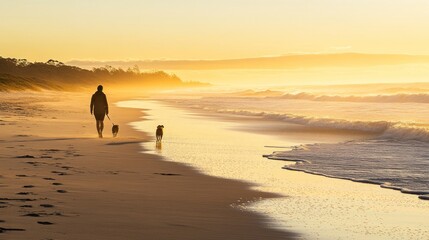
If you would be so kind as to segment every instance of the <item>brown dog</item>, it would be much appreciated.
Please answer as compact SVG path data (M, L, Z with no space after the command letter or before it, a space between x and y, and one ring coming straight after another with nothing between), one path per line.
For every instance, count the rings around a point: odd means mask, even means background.
M119 131L119 125L117 125L113 124L112 129L113 138L114 137L116 137Z
M163 135L163 130L164 126L162 125L158 125L156 131L156 140L157 142L161 142Z

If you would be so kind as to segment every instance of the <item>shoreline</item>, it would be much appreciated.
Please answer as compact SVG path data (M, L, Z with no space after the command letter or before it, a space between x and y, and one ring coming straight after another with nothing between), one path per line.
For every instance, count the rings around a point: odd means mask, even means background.
M284 165L283 169L291 171L303 172L303 173L315 175L324 177L328 178L344 180L365 184L369 184L379 186L380 188L393 190L398 191L403 194L413 195L417 196L421 200L429 200L429 191L412 190L392 185L390 182L382 182L366 179L357 179L349 177L344 177L331 175L327 174L304 169L297 168L291 165ZM270 160L279 161L299 163L312 164L305 160L291 160L273 157L272 158L270 154L262 156Z
M275 194L252 190L250 184L236 181L207 176L188 166L163 160L160 156L142 152L141 141L151 142L147 134L138 132L130 127L128 123L147 115L140 110L115 107L113 103L130 97L109 97L112 121L120 125L119 138L97 139L93 119L89 114L87 99L90 94L74 94L50 92L44 101L34 102L30 100L41 93L30 93L31 97L25 97L25 93L16 93L22 97L7 96L15 100L10 104L6 101L2 104L1 124L5 134L0 144L3 150L0 156L4 168L1 172L0 184L2 195L0 226L4 231L0 232L0 236L18 239L38 238L85 239L175 239L289 239L296 238L297 234L272 229L267 226L267 219L262 215L230 207L240 201L253 201L260 198L273 198ZM105 136L109 135L109 121L105 120ZM12 111L6 114L3 110L11 107ZM25 231L13 231L20 228Z
M236 128L235 130L251 132L279 137L283 137L284 133L279 133L278 130L287 131L288 133L299 132L303 135L307 135L310 131L311 134L318 133L325 136L336 135L338 141L327 141L329 143L335 144L344 142L375 138L377 134L368 133L354 130L337 130L335 134L328 134L332 131L326 129L322 130L315 128L307 128L298 124L292 124L274 120L262 119L259 117L237 114L237 115L226 113L215 113L201 109L184 107L179 104L175 104L170 101L165 101L161 99L156 99L156 100L173 107L176 107L186 109L200 116L205 116L216 119L221 119L231 121L233 122L239 120L244 123L250 123L260 121L262 120L269 125L260 129L256 128L251 128L244 125ZM429 192L427 191L409 189L393 185L389 182L383 182L366 179L358 179L347 177L337 176L295 167L287 162L297 163L311 164L310 161L299 159L286 159L281 157L277 157L274 152L263 154L263 157L269 160L280 161L286 162L286 165L282 169L300 172L330 178L345 180L367 184L378 185L380 188L393 190L401 192L402 194L415 195L421 200L429 200ZM289 146L287 148L304 145L325 143L328 138L322 136L321 141L303 142L299 143L299 145Z
M182 162L195 167L207 174L233 179L243 180L260 185L252 188L261 191L278 193L289 197L268 199L251 204L248 209L268 216L271 220L271 226L277 229L291 229L299 233L303 239L330 239L334 238L371 239L400 239L407 238L420 239L429 237L427 218L429 212L427 202L411 196L370 184L366 184L319 176L300 172L283 170L285 162L277 161L263 160L262 155L272 151L267 150L264 146L293 146L309 140L314 141L314 137L296 135L296 132L274 136L270 135L271 131L264 132L259 127L272 127L269 123L228 116L216 115L179 106L175 106L165 102L158 102L155 113L159 117L149 120L156 122L162 120L169 131L167 137L170 136L175 139L167 142L166 152L163 145L163 155L171 155L173 160L178 156L183 156L183 152L175 152L179 147L196 160L176 158ZM204 138L210 138L214 135L221 135L223 138L205 139L202 143L198 139L191 141L189 132L180 132L190 127L196 128L195 133L204 132ZM245 154L239 146L253 141L251 149L258 149L259 153L252 152ZM211 156L222 156L226 154L231 157L235 155L237 162L220 161ZM212 152L200 153L193 151L201 148L206 150L206 145L216 146ZM337 138L332 138L328 135L323 136L319 134L317 140L331 141L336 142ZM227 140L234 138L244 139L237 144ZM135 126L147 127L147 122L136 122ZM350 134L340 135L342 139L346 138ZM139 101L133 101L132 105L137 106ZM223 147L215 145L224 141ZM142 106L152 105L146 101ZM203 130L198 127L200 125L206 126ZM190 141L184 145L180 141ZM271 173L269 177L265 177L267 172ZM231 149L223 152L219 149ZM168 120L168 115L175 116ZM248 131L254 128L258 131ZM394 227L396 231L389 231Z

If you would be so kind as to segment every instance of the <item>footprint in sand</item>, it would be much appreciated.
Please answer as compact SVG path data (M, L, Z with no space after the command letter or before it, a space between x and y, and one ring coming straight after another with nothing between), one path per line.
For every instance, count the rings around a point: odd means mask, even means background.
M6 228L0 227L0 233L4 233L10 231L25 231L25 229L13 228Z
M36 186L32 185L24 185L23 188L33 188Z
M48 208L52 208L55 206L51 204L40 204L41 207Z
M64 184L61 183L56 182L52 183L52 185L59 186Z
M28 213L21 216L30 217L41 217L41 215L37 213Z
M19 207L24 208L31 208L34 206L30 205L22 205Z
M52 171L50 172L61 176L62 175L70 175L68 173L59 171Z
M29 161L25 163L32 165L36 165L39 163L37 162Z
M20 195L37 195L32 192L19 192L15 194Z
M67 193L67 191L65 190L57 190L58 193Z
M35 201L38 199L24 198L0 198L0 201L17 201L26 202L31 201Z
M56 179L53 178L47 177L42 179L46 180L51 181Z
M157 175L168 176L181 176L181 174L171 173L153 173Z
M45 225L53 225L54 223L46 221L37 221L38 224Z
M23 174L19 174L15 176L19 177L29 177L27 175Z
M56 149L44 149L40 151L49 152L58 152L62 150Z
M34 156L30 155L23 155L19 156L16 156L16 158L36 158Z

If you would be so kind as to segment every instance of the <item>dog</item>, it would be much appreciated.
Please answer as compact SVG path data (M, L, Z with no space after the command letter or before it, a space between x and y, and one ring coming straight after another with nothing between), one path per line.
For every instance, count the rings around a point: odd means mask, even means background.
M164 126L162 125L158 125L156 131L156 140L157 142L161 142L163 135L163 130Z
M116 137L119 131L119 125L114 125L113 123L112 130L113 137Z

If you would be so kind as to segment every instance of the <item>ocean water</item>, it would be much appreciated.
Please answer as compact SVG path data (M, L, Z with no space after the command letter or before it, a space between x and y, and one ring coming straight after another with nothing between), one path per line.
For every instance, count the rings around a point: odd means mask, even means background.
M298 171L285 170L284 166L294 166L295 162L271 161L262 156L273 151L288 152L296 146L310 146L316 144L337 144L352 141L358 136L360 140L381 135L372 133L356 134L356 130L321 130L320 124L316 127L303 124L285 122L272 115L265 116L256 111L260 99L234 99L211 98L209 99L182 99L157 101L139 100L120 102L119 106L144 109L146 115L143 121L137 121L130 124L138 130L148 132L153 136L157 124L165 125L163 144L158 146L154 141L142 144L146 150L163 156L166 160L182 163L193 167L209 175L249 182L258 190L276 193L287 197L268 199L257 199L251 202L243 202L239 199L230 205L241 210L254 211L267 217L270 227L295 231L301 234L302 239L429 239L429 224L427 220L429 213L429 202L420 200L416 197L388 189L383 189L376 185L359 183L309 174ZM274 116L298 113L287 113L285 108L282 112L273 112ZM270 106L259 103L265 110ZM364 125L358 123L359 129ZM322 126L333 126L327 123Z
M276 121L300 126L307 131L315 131L314 143L294 146L293 148L266 154L267 158L276 160L295 161L297 164L285 166L285 169L294 170L355 181L377 184L383 187L398 190L404 193L418 195L422 199L429 199L429 94L407 94L364 96L347 96L315 95L306 93L294 94L287 93L280 96L276 96L256 97L207 97L200 99L177 99L168 101L179 106L223 114L230 114L244 116L255 117L268 121ZM316 135L320 130L334 132L348 131L368 133L368 137L333 143L319 143ZM283 134L287 134L287 130L282 130ZM271 91L267 95L274 95Z
M294 170L331 177L351 180L358 182L377 184L385 188L389 188L401 191L403 193L420 195L420 199L425 199L429 193L429 144L425 142L421 142L413 140L408 141L388 140L381 140L352 141L334 144L313 144L294 148L289 151L275 152L265 157L279 160L294 161L298 163L283 167L289 170Z

